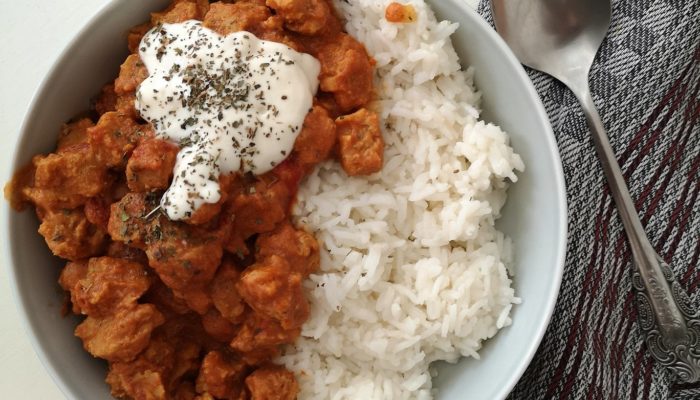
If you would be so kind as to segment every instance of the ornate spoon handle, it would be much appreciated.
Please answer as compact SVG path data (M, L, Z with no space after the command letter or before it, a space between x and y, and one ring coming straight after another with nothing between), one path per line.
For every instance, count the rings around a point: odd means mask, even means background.
M657 361L677 375L681 381L694 382L700 380L700 322L690 306L688 297L675 279L669 266L657 256L657 265L655 269L660 269L660 273L651 274L645 279L643 273L638 269L633 274L632 284L636 292L638 312L638 324L644 335L648 350ZM654 304L658 304L658 310L654 312Z
M688 297L675 279L670 268L657 254L648 240L640 221L621 171L609 142L606 131L598 114L590 94L587 79L585 84L573 85L572 89L581 102L600 159L613 197L620 215L631 246L634 263L636 267L633 276L633 286L637 293L638 313L638 323L646 339L647 346L652 356L661 364L677 375L681 381L694 382L700 380L700 319L690 306Z

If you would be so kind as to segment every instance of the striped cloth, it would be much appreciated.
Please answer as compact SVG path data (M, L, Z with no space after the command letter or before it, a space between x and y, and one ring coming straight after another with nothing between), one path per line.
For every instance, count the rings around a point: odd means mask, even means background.
M652 244L673 269L682 286L688 291L696 308L700 311L700 272L698 268L700 253L700 94L700 0L613 0L612 26L591 71L590 81L594 98ZM609 193L581 110L573 94L560 83L539 72L528 71L549 115L561 154L566 181L569 210L568 252L561 290L551 323L533 361L511 394L510 399L700 399L700 384L678 384L649 356L636 324L637 312L631 288L631 255L621 223ZM488 1L481 0L478 12L492 23Z

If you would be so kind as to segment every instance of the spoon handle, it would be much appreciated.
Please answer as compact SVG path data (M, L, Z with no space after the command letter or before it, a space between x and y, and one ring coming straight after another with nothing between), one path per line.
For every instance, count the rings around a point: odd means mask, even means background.
M654 250L645 233L605 130L591 97L589 88L585 85L584 90L576 90L593 137L594 144L602 164L612 196L615 202L631 245L633 259L636 266L632 281L636 294L638 310L638 324L644 335L647 346L653 357L661 364L667 367L684 382L695 382L700 380L700 321L697 314L692 311L688 297L674 277L671 269Z

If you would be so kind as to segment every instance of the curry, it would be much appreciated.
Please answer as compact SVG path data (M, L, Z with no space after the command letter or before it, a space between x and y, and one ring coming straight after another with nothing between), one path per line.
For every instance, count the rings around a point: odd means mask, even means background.
M115 81L104 86L88 115L66 123L60 131L54 153L36 156L5 188L5 195L17 210L31 204L41 222L39 230L53 254L67 261L58 281L68 295L67 310L86 317L75 331L89 353L110 363L106 380L116 398L146 399L295 399L299 388L292 373L270 362L279 354L280 346L294 343L310 313L302 284L307 276L319 268L319 246L312 234L294 225L289 216L301 180L319 163L335 157L349 175L367 175L382 169L384 144L377 115L367 107L373 96L373 63L362 44L345 33L330 0L251 0L227 1L175 0L166 10L152 14L149 22L132 28L127 35L130 54L125 60ZM319 88L290 153L283 162L261 175L236 172L219 176L220 200L202 205L181 221L174 221L162 212L159 201L173 179L173 170L182 144L162 139L142 117L135 106L137 88L150 75L138 53L143 35L162 24L178 23L200 19L203 26L223 35L245 30L264 40L281 43L320 60Z

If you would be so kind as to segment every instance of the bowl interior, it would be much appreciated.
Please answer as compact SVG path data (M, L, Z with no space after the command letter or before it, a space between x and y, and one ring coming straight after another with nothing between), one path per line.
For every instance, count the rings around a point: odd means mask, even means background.
M475 67L475 83L482 96L483 119L500 125L510 135L513 148L523 159L527 170L519 176L518 182L509 188L508 199L497 226L514 240L515 261L513 282L517 296L523 300L522 304L515 306L512 313L513 324L503 330L486 343L480 352L481 360L465 359L454 365L438 364L439 376L433 381L439 390L438 400L473 399L504 399L527 367L541 340L556 302L563 270L567 235L565 187L558 149L546 114L535 90L522 67L494 30L460 0L432 0L431 4L439 20L446 19L460 22L460 28L451 38L463 64Z
M557 148L541 103L523 70L494 32L460 0L432 0L431 3L439 18L460 21L460 28L452 39L464 65L476 67L476 84L483 94L484 118L500 125L511 135L513 146L524 159L526 170L509 192L509 199L499 223L501 229L513 238L517 257L514 282L516 293L524 302L513 311L513 325L503 330L485 345L480 360L464 360L455 365L438 365L439 375L435 382L441 399L495 399L505 397L527 366L543 334L555 303L561 277L566 239L566 210L563 178ZM42 237L37 234L38 221L32 212L15 213L3 204L4 227L8 240L4 243L13 288L31 340L43 363L66 396L73 399L110 399L108 386L104 383L106 364L91 357L73 333L78 318L61 318L63 294L56 282L63 263L51 255ZM125 41L126 29L145 20L149 12L164 7L166 0L143 2L119 0L110 3L93 18L64 52L37 93L24 124L13 164L14 171L26 163L36 154L53 150L59 125L88 106L88 100L117 75L119 65L126 55Z

